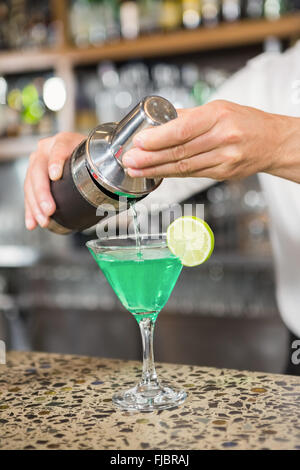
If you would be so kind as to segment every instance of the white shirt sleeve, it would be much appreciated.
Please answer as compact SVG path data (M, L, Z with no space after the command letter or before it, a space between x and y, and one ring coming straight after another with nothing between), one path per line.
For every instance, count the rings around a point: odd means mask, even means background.
M150 212L157 211L156 207L162 203L164 206L179 203L200 192L205 190L214 184L215 184L215 181L207 178L165 178L159 187L145 198L142 202Z
M261 54L254 58L248 61L244 67L229 78L213 95L209 101L218 100L227 100L242 105L256 107L262 109L267 108L269 103L274 101L274 97L271 96L272 92L272 76L279 73L280 65L283 66L281 53L276 52L270 52Z

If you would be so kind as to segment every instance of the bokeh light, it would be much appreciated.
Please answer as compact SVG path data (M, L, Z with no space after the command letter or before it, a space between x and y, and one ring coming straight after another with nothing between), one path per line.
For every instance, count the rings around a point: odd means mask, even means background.
M34 103L38 101L39 97L39 95L36 87L32 84L29 84L23 88L22 93L22 101L23 105L25 108L29 107Z
M41 119L45 112L45 109L43 105L40 101L35 101L37 102L34 102L29 106L22 112L22 120L28 124L33 125L37 124Z
M7 89L8 87L7 82L4 77L0 77L0 104L6 104L6 99Z
M46 106L49 109L56 112L62 109L65 104L67 95L66 93L66 89L64 81L58 77L54 77L48 79L45 83L43 89L43 98Z
M22 94L20 89L14 88L16 89L12 89L8 94L7 98L7 102L10 108L19 111L21 111L22 107Z

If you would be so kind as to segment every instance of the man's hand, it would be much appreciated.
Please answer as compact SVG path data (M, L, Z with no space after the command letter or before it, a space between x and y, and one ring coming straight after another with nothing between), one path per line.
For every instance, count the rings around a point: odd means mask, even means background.
M179 117L161 126L145 130L136 135L134 142L136 147L127 152L123 159L123 164L127 167L129 175L133 177L205 177L217 180L238 179L243 178L258 172L269 172L275 174L282 172L282 155L288 151L286 145L290 136L294 134L296 121L297 135L300 135L300 119L266 113L257 109L238 105L231 102L218 100L200 107L179 111ZM298 147L297 159L298 165L298 176L300 182L300 147ZM290 179L295 179L293 171Z
M56 136L40 140L36 152L31 154L24 186L25 200L25 223L28 230L33 230L39 225L46 228L49 222L49 217L54 213L56 208L55 203L50 191L50 183L49 176L52 181L60 179L62 175L64 164L73 151L85 138L83 135L74 133L59 133Z

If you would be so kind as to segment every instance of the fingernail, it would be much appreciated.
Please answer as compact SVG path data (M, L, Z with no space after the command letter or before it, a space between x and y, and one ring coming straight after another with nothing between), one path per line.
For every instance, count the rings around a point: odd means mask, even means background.
M54 164L49 167L49 175L52 180L56 180L56 179L60 178L61 174L61 166L57 164Z
M25 221L26 228L29 230L32 230L34 228L35 224L33 220L34 219L28 218L26 218Z
M135 136L134 140L134 144L138 147L143 148L144 144L143 144L145 136L145 133L144 132L140 132L137 136Z
M143 176L143 172L142 170L138 170L130 168L129 170L128 168L128 172L129 176L133 177L142 176Z
M44 216L42 214L38 214L36 217L36 219L38 223L41 227L45 227L47 225L48 221L48 219Z
M46 201L42 201L40 205L43 211L46 215L49 215L52 209L52 207L51 203L50 203Z

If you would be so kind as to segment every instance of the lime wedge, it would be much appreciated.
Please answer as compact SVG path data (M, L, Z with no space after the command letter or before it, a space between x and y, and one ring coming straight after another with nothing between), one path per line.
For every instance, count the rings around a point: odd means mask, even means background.
M191 267L199 265L205 262L212 254L214 247L214 235L208 224L203 220L199 218L191 216L184 216L178 218L170 224L167 230L167 243L170 250L173 254L180 258L183 265Z

